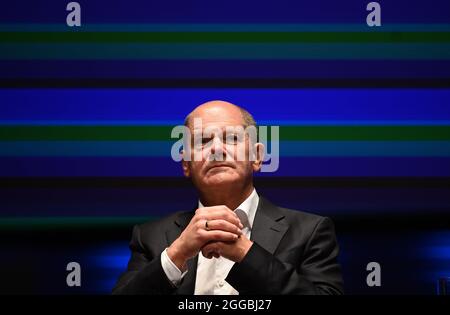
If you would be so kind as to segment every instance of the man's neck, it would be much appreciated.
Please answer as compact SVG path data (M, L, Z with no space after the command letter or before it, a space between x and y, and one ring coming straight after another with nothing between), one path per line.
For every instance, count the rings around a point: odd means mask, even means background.
M201 203L205 206L226 205L229 209L234 210L241 204L250 196L254 189L253 183L245 188L241 190L236 191L235 187L230 187L230 189L215 189L214 191L210 191L200 192L200 199Z

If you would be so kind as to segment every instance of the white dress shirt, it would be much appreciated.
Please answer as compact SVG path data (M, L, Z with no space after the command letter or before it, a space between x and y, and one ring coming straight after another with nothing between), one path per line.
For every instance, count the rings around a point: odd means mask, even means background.
M199 252L198 259L196 281L194 295L236 295L240 293L225 281L225 279L235 262L223 257L207 259ZM259 201L259 197L255 188L248 198L234 210L244 226L242 230L243 234L248 238L250 238L254 219ZM170 259L167 254L167 248L161 253L161 263L164 271L169 280L177 287L187 272L182 273ZM199 208L203 206L199 200Z

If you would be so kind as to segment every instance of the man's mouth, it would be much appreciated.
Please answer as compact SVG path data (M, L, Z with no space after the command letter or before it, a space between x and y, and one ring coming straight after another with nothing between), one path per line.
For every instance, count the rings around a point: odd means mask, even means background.
M208 169L208 171L215 168L222 167L228 167L232 168L232 165L228 164L215 164L211 166Z

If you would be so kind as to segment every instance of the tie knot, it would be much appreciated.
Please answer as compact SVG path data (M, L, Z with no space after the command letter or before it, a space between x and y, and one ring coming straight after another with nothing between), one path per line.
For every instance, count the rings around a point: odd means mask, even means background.
M235 210L236 215L237 215L241 222L244 227L245 228L249 228L249 222L248 217L245 211L242 211L244 210L238 208L238 209Z

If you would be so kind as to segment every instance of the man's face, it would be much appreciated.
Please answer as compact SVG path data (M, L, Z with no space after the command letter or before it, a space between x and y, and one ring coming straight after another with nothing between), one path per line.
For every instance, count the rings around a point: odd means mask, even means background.
M253 171L259 169L255 162L249 159L249 151L251 142L250 137L243 132L244 126L242 115L239 109L226 107L218 106L198 109L192 113L189 126L192 135L191 144L191 161L183 161L183 168L185 176L191 177L195 186L200 190L210 187L218 187L231 184L251 181ZM193 156L197 153L197 157Z

